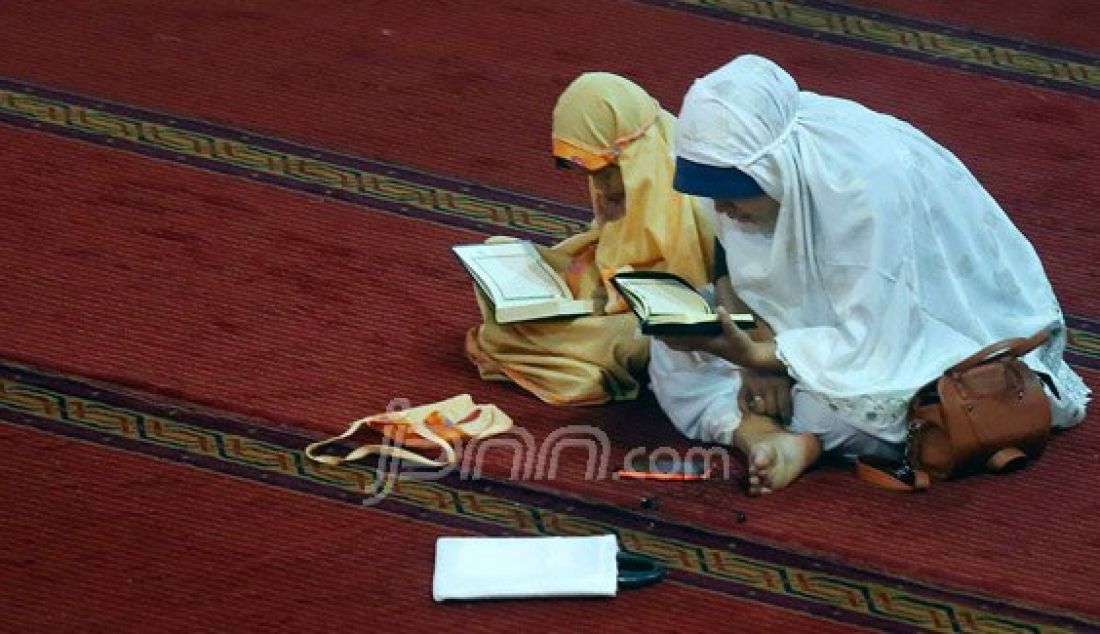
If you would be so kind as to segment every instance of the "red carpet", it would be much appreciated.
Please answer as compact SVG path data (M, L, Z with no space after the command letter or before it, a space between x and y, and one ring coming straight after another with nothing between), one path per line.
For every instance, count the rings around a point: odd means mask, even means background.
M762 628L782 626L827 631L851 631L852 627L669 581L656 588L623 593L614 600L482 603L472 613L468 605L434 605L429 590L438 525L371 510L362 510L279 489L0 424L6 459L0 465L0 502L5 510L0 519L5 546L0 565L0 627L5 631L220 631L283 631L393 628L408 631L457 627L473 632L504 632L503 624L518 623L551 631L570 623L601 622L641 631L661 622L695 629L733 620ZM446 535L470 534L450 526Z
M1098 248L1096 149L1086 140L1098 124L1094 99L640 4L610 1L588 9L594 20L574 20L590 4L471 4L458 15L417 3L379 5L371 9L256 6L254 13L211 2L204 10L100 3L94 12L29 3L11 4L0 35L20 44L0 61L2 75L176 113L209 120L578 204L583 185L551 170L545 154L549 111L558 90L579 70L601 68L629 73L674 108L690 79L741 51L756 50L786 63L806 87L851 96L899 114L927 130L969 162L1037 245L1069 314L1100 317L1094 258ZM465 391L500 405L540 439L562 425L597 425L613 438L612 466L633 446L684 445L649 401L591 410L554 410L509 387L480 383L460 353L461 332L477 319L467 279L446 252L451 243L480 239L480 234L213 174L4 125L0 137L9 159L1 173L0 260L11 274L0 277L0 357L253 416L270 423L327 433L399 396L419 402ZM1100 561L1100 542L1093 527L1100 515L1091 487L1100 477L1100 443L1095 414L1082 428L1056 438L1047 456L1024 475L963 481L919 497L894 497L856 485L849 473L824 468L776 499L750 500L726 482L690 487L583 481L585 456L565 452L559 479L523 485L636 509L642 495L660 495L660 518L832 558L923 583L1100 619L1100 604L1074 588L1091 587ZM110 522L135 522L102 470L109 461L137 480L154 482L162 469L207 481L226 500L273 496L259 506L287 509L284 523L212 514L180 484L166 489L151 515L170 529L242 522L241 534L314 536L326 531L304 521L294 505L326 505L220 477L130 458L93 459L104 451L77 444L48 481L79 481L102 497L102 524L61 558L31 565L25 603L41 605L58 574L82 560L96 561L95 540ZM39 515L12 515L13 531L32 537L65 516L68 490L28 489L46 477L27 457L1 480L4 502L35 490ZM408 539L422 568L392 587L426 602L427 547L438 528ZM73 585L124 582L131 569L122 561L73 576ZM396 533L383 513L362 512L355 521L378 536ZM169 545L139 544L149 562L173 562ZM205 571L198 563L163 584L193 586ZM12 443L33 457L37 433L12 432ZM606 23L632 24L614 43L597 36ZM591 47L565 47L549 24L570 24L569 37ZM680 43L676 56L646 54L656 40ZM683 606L732 600L687 590ZM89 619L115 594L72 609ZM478 607L478 618L504 618L513 607ZM285 593L319 608L319 598L293 585ZM351 521L331 517L348 510L316 511L328 527ZM17 565L40 547L21 538ZM501 478L508 470L503 456L486 473ZM207 554L240 548L223 540ZM745 524L734 523L735 508L748 514ZM35 617L14 611L15 626ZM423 623L446 617L432 610Z
M776 626L832 630L837 622L849 629L970 631L1089 627L1088 620L1011 605L998 598L957 593L724 534L708 532L665 521L654 508L648 514L535 492L509 483L458 478L404 479L382 500L362 492L377 472L368 466L321 468L300 458L306 438L256 422L98 385L7 365L0 367L0 406L6 411L0 433L12 449L10 493L16 513L7 533L17 545L0 567L22 572L18 597L50 584L37 598L47 602L54 588L80 584L86 576L83 563L107 583L122 580L123 599L172 590L184 599L164 605L157 616L172 623L192 617L191 595L217 592L218 600L204 602L203 616L213 621L241 617L235 601L265 594L267 585L281 585L273 599L289 598L267 612L268 601L249 602L249 609L265 613L245 627L255 629L271 622L283 630L308 617L323 623L326 617L341 618L360 604L331 606L331 592L319 596L313 585L320 569L329 585L351 584L382 600L382 623L415 609L414 623L450 624L456 607L429 605L422 593L405 593L413 583L426 592L430 546L413 537L419 534L560 535L615 534L624 548L663 560L669 571L661 597L678 605L656 616L648 609L622 619L617 612L633 607L618 600L607 610L588 610L607 602L558 603L551 616L537 604L528 609L493 611L494 604L464 607L464 618L477 619L476 630L508 630L517 620L537 626L547 622L599 622L614 630L633 631L635 618L651 619L646 626L657 631L704 625L754 629ZM110 605L106 619L99 608L117 597L99 595L60 602L67 609L27 621L101 626L137 618L149 621L144 604ZM335 504L360 512L348 530L320 530L325 545L306 543L301 524L348 525L351 518L334 516ZM268 499L247 483L330 502L330 507L304 508ZM25 466L24 454L55 456L50 485ZM109 478L92 461L99 452L89 444L76 448L59 435L112 448ZM54 514L59 507L79 513L81 527L68 531ZM172 461L221 476L209 487L190 469L172 468ZM225 492L210 511L192 503ZM176 562L180 546L172 537L186 538L188 561ZM286 562L312 568L288 578ZM71 486L68 479L92 477L93 486ZM278 509L277 513L253 513L252 505ZM3 615L13 621L27 611L19 608ZM397 527L386 521L391 516L404 518ZM129 460L127 454L144 455L151 460ZM682 599L675 587L692 588ZM84 499L69 503L73 491Z
M1068 312L1100 315L1100 294L1081 263L1100 250L1092 207L1100 197L1100 179L1092 178L1098 159L1096 144L1085 142L1097 125L1094 100L855 49L822 44L807 38L630 2L466 2L449 11L431 3L331 3L322 11L306 4L209 0L199 3L133 3L109 0L90 6L16 1L6 3L0 38L14 43L0 60L0 74L290 138L583 205L583 185L549 168L549 118L556 96L574 75L588 68L624 73L638 81L675 112L690 81L745 51L762 52L789 68L805 89L854 98L913 122L960 155L1036 243L1055 277ZM1084 12L1072 21L1088 32L1100 32L1100 13ZM606 24L631 24L608 38ZM654 54L674 45L676 54Z
M595 424L616 440L611 465L631 446L683 445L647 401L616 407L585 410L549 408L506 386L482 384L451 345L475 316L466 278L443 252L468 234L155 162L140 157L5 128L0 134L23 155L41 158L10 174L22 183L22 215L8 215L2 256L18 262L23 275L4 278L3 347L7 355L303 427L335 432L349 418L383 408L390 398L403 395L417 402L467 390L501 405L538 438L567 424ZM1082 490L1096 473L1097 438L1088 426L1055 443L1049 455L1025 478L974 479L916 498L900 498L855 485L848 472L822 471L776 499L747 500L731 485L716 482L697 488L583 481L585 455L567 452L557 481L530 483L635 508L642 495L661 494L661 516L830 553L881 569L1076 610L1095 608L1085 597L1063 593L1065 583L1088 583L1095 563L1095 546L1080 536L1078 517L1096 517L1096 501ZM41 180L69 164L83 165L84 174L59 194ZM49 243L33 252L21 247L43 233L52 235ZM946 521L961 528L946 543L937 527ZM807 531L799 521L808 515L829 532ZM733 508L745 509L749 522L732 525ZM507 475L504 460L490 467L488 475ZM139 193L159 190L166 181L173 186L154 199ZM30 213L52 201L58 214ZM385 235L385 251L368 246Z

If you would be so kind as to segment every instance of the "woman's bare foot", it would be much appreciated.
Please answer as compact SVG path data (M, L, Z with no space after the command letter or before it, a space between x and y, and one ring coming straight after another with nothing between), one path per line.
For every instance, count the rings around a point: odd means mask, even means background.
M795 434L784 430L774 421L767 417L749 414L744 417L734 437L735 444L746 455L749 478L749 494L754 496L772 493L786 487L817 461L821 453L820 441L813 434Z

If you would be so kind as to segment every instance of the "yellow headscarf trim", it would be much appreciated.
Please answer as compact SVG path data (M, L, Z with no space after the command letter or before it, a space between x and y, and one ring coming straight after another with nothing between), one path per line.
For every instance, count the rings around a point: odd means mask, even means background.
M578 141L556 137L552 138L552 152L555 157L564 159L578 166L590 171L596 171L610 164L614 163L620 153L632 142L645 135L655 122L660 108L655 102L654 112L650 119L634 132L616 139L610 148L597 148L586 145Z

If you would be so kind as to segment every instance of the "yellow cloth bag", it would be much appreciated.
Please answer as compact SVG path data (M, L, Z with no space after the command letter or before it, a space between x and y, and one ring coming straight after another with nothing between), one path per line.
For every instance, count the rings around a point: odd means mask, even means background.
M673 190L674 163L672 145L675 119L636 83L609 73L586 73L574 81L561 95L553 114L553 151L558 158L584 165L582 157L595 159L594 167L615 163L622 174L626 212L619 220L607 221L600 216L596 189L590 176L589 185L595 219L588 230L540 252L567 281L576 298L599 298L603 314L572 319L501 325L494 322L488 301L478 294L484 324L470 329L466 339L466 354L486 380L511 380L548 403L563 405L593 405L636 398L641 385L635 377L645 370L649 340L640 334L636 321L610 282L610 277L624 268L673 272L698 287L710 280L714 253L713 218L700 201Z
M423 466L444 467L458 463L454 445L464 438L481 438L503 433L513 426L512 419L495 405L476 405L469 394L462 394L445 400L404 410L373 415L352 422L343 434L306 446L305 453L308 459L327 465L334 466L375 455L397 458ZM374 429L391 442L361 445L344 456L320 454L321 449L351 438L365 429ZM426 457L407 448L438 449L443 459Z

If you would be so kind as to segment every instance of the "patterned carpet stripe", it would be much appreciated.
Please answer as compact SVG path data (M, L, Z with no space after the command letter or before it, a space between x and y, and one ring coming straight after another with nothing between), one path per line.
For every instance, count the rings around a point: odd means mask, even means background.
M215 172L242 177L440 224L462 227L482 233L504 233L548 244L585 229L590 211L542 199L433 175L406 167L334 153L252 133L107 102L0 78L0 122L174 161ZM1069 361L1075 365L1100 370L1100 322L1090 318L1069 316Z
M576 233L586 228L589 211L529 196L497 190L463 181L436 176L401 166L347 156L242 131L87 98L0 78L0 121L210 170L324 196L389 212L486 233L506 231L534 240L549 241Z
M1100 62L1095 57L1075 51L957 29L932 22L890 15L824 0L639 0L640 2L754 25L843 45L998 77L1033 85L1100 98Z
M1070 315L1066 317L1066 322L1068 334L1067 359L1073 366L1094 369L1100 369L1100 321L1083 317Z
M489 534L583 535L615 533L625 549L664 560L676 580L837 621L890 630L915 629L961 632L1049 632L1100 626L1086 619L933 588L732 537L658 521L652 517L527 490L509 483L469 480L452 475L439 481L400 478L388 496L376 505L380 510ZM0 416L12 423L287 488L356 505L365 504L365 493L386 475L369 466L328 467L305 460L301 448L311 440L261 424L187 406L156 405L136 394L0 363Z

